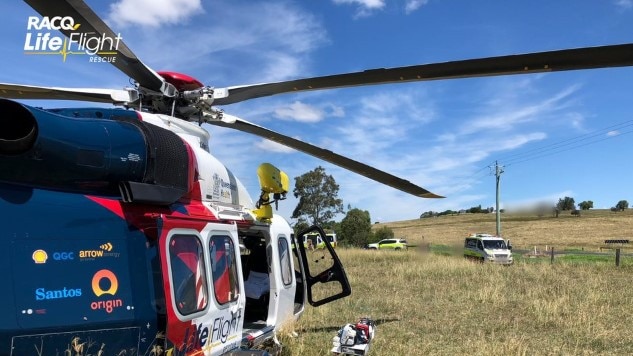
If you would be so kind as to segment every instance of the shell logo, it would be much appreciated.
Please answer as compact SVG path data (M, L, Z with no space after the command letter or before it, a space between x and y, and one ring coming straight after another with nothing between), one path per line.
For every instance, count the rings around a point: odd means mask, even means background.
M35 250L32 255L32 258L36 264L44 264L48 258L47 252L41 249L37 249L39 250Z
M95 295L98 297L105 294L115 295L118 289L118 280L115 274L111 271L106 269L102 269L95 273L92 279L92 289ZM104 278L109 280L111 286L107 290L103 290L100 285L100 283Z

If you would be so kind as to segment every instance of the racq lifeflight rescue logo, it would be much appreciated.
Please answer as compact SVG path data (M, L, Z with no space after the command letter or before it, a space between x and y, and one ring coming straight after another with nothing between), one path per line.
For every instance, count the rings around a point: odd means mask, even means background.
M34 16L28 16L27 29L24 46L24 53L30 55L61 55L65 63L67 55L89 55L89 62L102 62L115 63L117 51L122 39L120 33L113 37L105 34L100 35L94 32L86 32L80 31L81 24L76 22L73 17L67 16L42 17ZM67 36L51 31L63 31L67 31Z

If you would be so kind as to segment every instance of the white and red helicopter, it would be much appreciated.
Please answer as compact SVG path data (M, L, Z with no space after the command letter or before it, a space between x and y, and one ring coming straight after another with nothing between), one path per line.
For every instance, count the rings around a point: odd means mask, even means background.
M272 205L284 199L289 189L289 177L271 164L263 163L257 170L262 192L254 201L237 178L208 151L209 135L201 123L227 127L257 135L322 159L415 196L430 198L440 197L408 181L362 163L227 114L218 107L247 100L285 93L375 84L599 68L633 65L633 43L476 59L365 71L271 83L220 88L210 87L182 73L154 71L142 63L122 41L108 57L117 58L112 64L135 81L135 87L121 90L47 87L0 83L0 210L3 217L0 246L7 257L0 260L8 285L0 309L0 355L183 355L258 354L251 349L274 341L279 328L300 316L307 301L315 307L349 295L351 290L342 265L320 227L314 226L295 237L286 219L273 213ZM59 30L69 38L89 36L116 38L115 33L81 0L26 0L40 15L51 21L71 18L82 26ZM115 104L118 108L40 109L10 99L58 99ZM327 246L316 258L303 247L303 234L319 232Z

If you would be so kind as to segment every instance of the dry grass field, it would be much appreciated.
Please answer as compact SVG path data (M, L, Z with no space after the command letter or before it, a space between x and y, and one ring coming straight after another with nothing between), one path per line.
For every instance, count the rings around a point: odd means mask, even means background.
M404 252L339 249L338 253L345 266L352 288L352 296L317 308L309 307L294 328L299 333L299 337L281 336L285 355L329 355L332 338L340 327L363 316L369 316L377 322L377 332L369 355L633 355L633 289L629 287L633 281L633 257L625 256L620 268L611 263L559 260L518 258L513 266L507 267L469 262L458 255L445 256L414 249ZM525 216L508 216L501 231L521 248L546 244L569 248L589 246L597 249L605 239L632 236L633 214L595 211L582 216L538 219ZM413 243L451 244L459 245L468 232L495 232L494 214L444 217L386 224L392 228L398 237L405 236Z
M537 246L555 246L560 249L573 247L600 248L606 239L629 238L633 243L633 208L622 212L612 212L608 210L596 210L582 211L580 217L572 216L569 211L561 212L557 219L549 215L539 218L535 215L513 214L501 214L501 235L505 238L510 239L515 248L528 249ZM496 230L496 221L495 214L461 214L463 215L445 216L380 224L375 224L374 227L387 226L393 230L396 237L405 237L413 244L421 244L425 243L463 246L463 239L467 234L477 232L495 234Z

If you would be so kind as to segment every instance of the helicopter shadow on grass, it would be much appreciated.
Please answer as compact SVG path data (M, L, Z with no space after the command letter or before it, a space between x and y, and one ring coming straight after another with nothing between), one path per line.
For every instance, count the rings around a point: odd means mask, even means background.
M341 329L340 325L336 326L329 326L315 327L302 329L301 332L335 332ZM398 318L381 318L379 319L375 319L374 322L376 326L387 323L392 322L400 321L400 319Z

